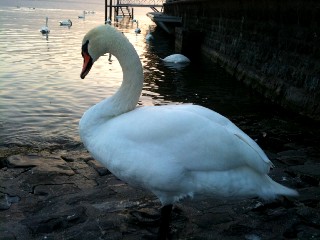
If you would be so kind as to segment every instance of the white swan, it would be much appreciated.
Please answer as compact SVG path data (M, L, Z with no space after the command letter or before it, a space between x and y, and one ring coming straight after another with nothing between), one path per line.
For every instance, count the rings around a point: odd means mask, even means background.
M68 27L72 26L72 21L69 19L60 21L59 20L60 26L70 26Z
M161 60L165 61L163 62L176 63L189 63L190 61L190 59L185 56L181 54L173 54L169 56L168 56Z
M48 27L48 17L46 17L46 25L41 28L40 31L42 34L46 34L50 33L50 29Z
M225 117L209 109L195 105L185 105L137 107L143 84L143 70L138 54L125 36L110 25L103 25L93 29L86 34L82 43L83 68L80 76L82 80L88 74L93 64L101 56L109 52L119 60L123 71L123 81L121 86L115 94L88 109L84 114L79 123L80 135L85 146L94 158L105 166L116 176L129 184L149 190L159 198L163 206L161 212L161 222L159 232L160 237L164 238L168 232L170 215L173 203L189 196L200 195L206 195L227 197L246 196L258 196L266 199L275 197L279 195L297 195L296 191L283 186L275 182L267 175L272 164L260 147L247 135Z
M83 11L82 15L79 15L78 18L81 19L85 19L86 11Z
M147 41L153 40L154 38L152 34L151 35L151 30L150 25L146 36L147 37L145 37Z
M141 29L139 28L139 24L138 20L134 19L131 21L136 23L136 27L135 32L136 34L140 34L141 33Z
M141 30L138 26L135 30L135 31L136 34L140 34L141 32Z
M105 20L105 24L111 24L112 22L110 18L107 18L107 20Z

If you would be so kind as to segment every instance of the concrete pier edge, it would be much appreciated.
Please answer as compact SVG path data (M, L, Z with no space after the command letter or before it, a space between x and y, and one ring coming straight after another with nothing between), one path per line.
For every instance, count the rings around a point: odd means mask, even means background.
M320 20L316 16L320 16L320 2L315 0L305 2L301 0L291 1L244 1L232 0L222 1L216 0L212 1L204 0L179 0L175 1L168 1L164 6L164 14L183 18L181 26L177 27L175 32L176 50L187 55L190 49L194 52L198 50L213 61L218 63L238 79L271 101L290 111L316 121L320 121Z

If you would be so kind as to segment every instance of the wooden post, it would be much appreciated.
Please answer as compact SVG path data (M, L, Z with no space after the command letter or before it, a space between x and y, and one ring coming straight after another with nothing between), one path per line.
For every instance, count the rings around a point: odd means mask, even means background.
M109 17L112 22L112 3L113 5L112 0L110 0L109 9Z
M107 1L109 0L105 0L105 23L106 25L107 17L107 12L108 5Z
M134 18L134 8L132 7L131 11L132 9L132 13L131 16L133 20Z

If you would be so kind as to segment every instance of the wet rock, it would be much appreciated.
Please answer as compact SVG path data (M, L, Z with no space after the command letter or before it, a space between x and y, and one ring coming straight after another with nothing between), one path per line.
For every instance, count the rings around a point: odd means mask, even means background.
M87 218L84 207L77 207L72 209L68 209L62 212L57 212L53 209L52 211L45 214L36 214L32 216L28 219L21 222L29 227L33 234L44 233L50 233L58 229L61 230L68 228L76 224L83 223Z
M0 210L5 210L10 208L11 204L9 201L8 196L7 194L0 193Z
M9 167L24 168L33 168L34 173L35 172L39 171L40 172L44 172L69 175L75 175L74 171L68 166L64 160L59 157L52 156L48 157L45 157L34 154L29 154L27 155L15 155L8 157L7 161Z
M0 210L5 210L9 209L12 203L16 203L20 201L20 198L17 196L11 196L7 194L1 193L0 191Z
M319 228L312 227L310 226L300 225L297 229L297 239L320 239L320 232Z
M308 158L307 154L304 151L300 150L288 150L280 152L279 152L277 157L276 159L281 162L287 165L288 166L293 166L306 164L304 163L307 162Z
M320 180L320 164L308 164L304 165L294 166L289 167L289 171L298 175L302 181L306 182L311 185L314 186L319 186Z
M229 236L246 236L252 233L255 230L251 227L246 225L240 224L234 224L229 227L227 231L224 232L224 235Z
M229 213L220 212L216 212L214 213L209 213L203 214L197 218L195 222L199 227L204 227L213 224L213 225L222 224L233 221L233 219L230 215Z
M298 198L299 202L303 204L303 206L307 206L319 209L320 203L320 189L317 185L317 187L308 187L299 190L299 194L300 194Z
M8 200L7 198L7 194L0 193L0 210L5 210L10 208L11 204Z
M118 201L110 201L97 203L93 203L92 206L95 208L101 210L99 211L110 212L114 212L118 211L122 209L130 208L134 206L137 206L137 203L130 201L125 201L127 200L122 201L116 200Z
M66 193L70 194L71 193L75 193L79 191L80 190L75 184L71 183L67 183L63 184L64 183L60 184L40 184L33 187L33 192L31 192L35 195L48 197L59 196L60 196Z
M144 208L142 209L130 211L130 215L134 218L131 218L131 220L134 224L138 224L146 226L152 226L156 227L159 226L160 222L160 213L159 211L155 211L155 209L149 208Z
M306 153L302 150L285 150L287 151L282 151L277 153L278 155L288 157L305 157L306 155Z
M81 149L80 149L76 151L68 151L60 152L56 152L56 154L61 156L61 158L67 162L76 162L74 161L81 162L87 162L94 159L90 155L87 150Z
M6 231L1 231L0 240L16 240L16 238L14 234L10 232Z
M106 168L100 163L99 162L94 160L90 160L89 162L88 160L88 164L96 170L100 176L104 176L111 173L110 172L107 168Z
M297 213L298 215L303 218L306 223L308 223L308 225L318 228L320 228L320 211L317 209L309 207L303 207L299 209L298 208Z
M0 230L5 233L0 235L0 240L5 236L9 239L67 239L154 239L158 231L160 202L151 193L130 187L111 174L84 151L76 153L64 151L60 153L56 150L54 154L24 154L12 155L7 159L6 168L0 169ZM172 214L172 239L267 239L298 238L302 239L315 238L319 236L319 226L320 188L316 183L319 179L319 171L316 159L317 154L313 154L314 159L303 164L295 165L294 161L282 161L277 168L271 171L272 177L285 185L299 187L300 196L294 199L265 202L255 198L251 199L218 199L202 198L184 201L175 205ZM308 152L292 150L269 154L275 158L290 159L308 156ZM312 182L305 182L306 175L311 178Z

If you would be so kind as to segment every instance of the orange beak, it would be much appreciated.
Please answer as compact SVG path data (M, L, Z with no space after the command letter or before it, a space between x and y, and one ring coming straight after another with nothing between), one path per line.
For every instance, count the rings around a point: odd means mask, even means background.
M90 70L93 65L93 61L91 57L88 53L83 51L82 54L84 60L83 65L83 67L80 75L81 79L84 79L87 74L88 74Z

